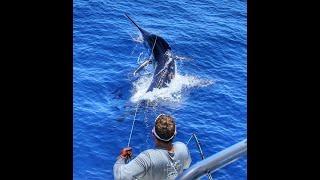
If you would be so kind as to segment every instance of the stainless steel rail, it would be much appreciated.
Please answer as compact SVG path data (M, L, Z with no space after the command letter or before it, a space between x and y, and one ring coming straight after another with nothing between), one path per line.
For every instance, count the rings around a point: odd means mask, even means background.
M184 172L178 178L177 176L177 180L192 180L200 177L204 175L209 171L212 173L218 169L223 167L233 162L243 155L247 154L247 139L244 140L229 147L205 159L196 163Z

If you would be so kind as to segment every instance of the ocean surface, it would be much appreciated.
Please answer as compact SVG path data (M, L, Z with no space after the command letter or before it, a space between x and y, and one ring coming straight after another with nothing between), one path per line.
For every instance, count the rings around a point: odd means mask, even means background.
M74 94L73 101L74 108L73 123L73 176L75 180L100 180L113 179L112 167L121 149L127 145L133 120L136 119L130 145L133 149L133 153L137 155L144 150L154 146L151 131L156 116L160 113L171 114L176 120L178 133L175 139L186 143L193 132L199 139L205 156L209 156L246 138L247 132L247 2L240 0L203 0L199 1L175 0L158 1L152 0L123 1L109 0L74 0L73 41L74 72L73 77ZM123 15L126 11L141 27L150 32L161 36L168 42L172 49L173 54L179 59L176 61L177 73L175 78L168 87L148 93L144 93L152 77L152 66L148 67L137 76L133 76L133 72L143 60L150 56L150 52L140 43L141 39L138 29ZM220 169L212 174L215 180L234 180L247 179L247 157L245 156L231 164ZM201 159L193 139L188 145L190 150L193 164ZM141 99L152 102L150 106L142 107L137 107ZM208 179L205 175L202 179Z

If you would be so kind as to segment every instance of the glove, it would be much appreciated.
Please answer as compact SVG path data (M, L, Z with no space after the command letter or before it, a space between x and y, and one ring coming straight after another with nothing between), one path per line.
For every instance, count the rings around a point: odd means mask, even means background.
M132 148L130 147L126 147L128 148L123 148L120 153L120 157L126 159L128 159L132 157Z

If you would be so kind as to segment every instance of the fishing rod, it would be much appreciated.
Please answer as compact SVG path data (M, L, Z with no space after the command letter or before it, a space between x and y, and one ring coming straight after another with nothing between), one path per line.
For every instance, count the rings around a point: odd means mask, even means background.
M198 149L202 160L205 158L205 157L202 150L200 143L195 133L192 133L192 134L188 141L187 142L187 146L188 144L192 138L192 137L194 138ZM209 170L207 173L207 175L209 180L213 180L212 176L211 175Z

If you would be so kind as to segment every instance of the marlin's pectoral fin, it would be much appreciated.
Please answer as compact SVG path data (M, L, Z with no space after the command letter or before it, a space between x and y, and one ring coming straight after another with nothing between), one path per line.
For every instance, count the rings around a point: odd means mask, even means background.
M148 59L140 65L134 72L133 74L135 77L136 73L137 73L147 66L148 65L152 63L152 60L150 59Z

